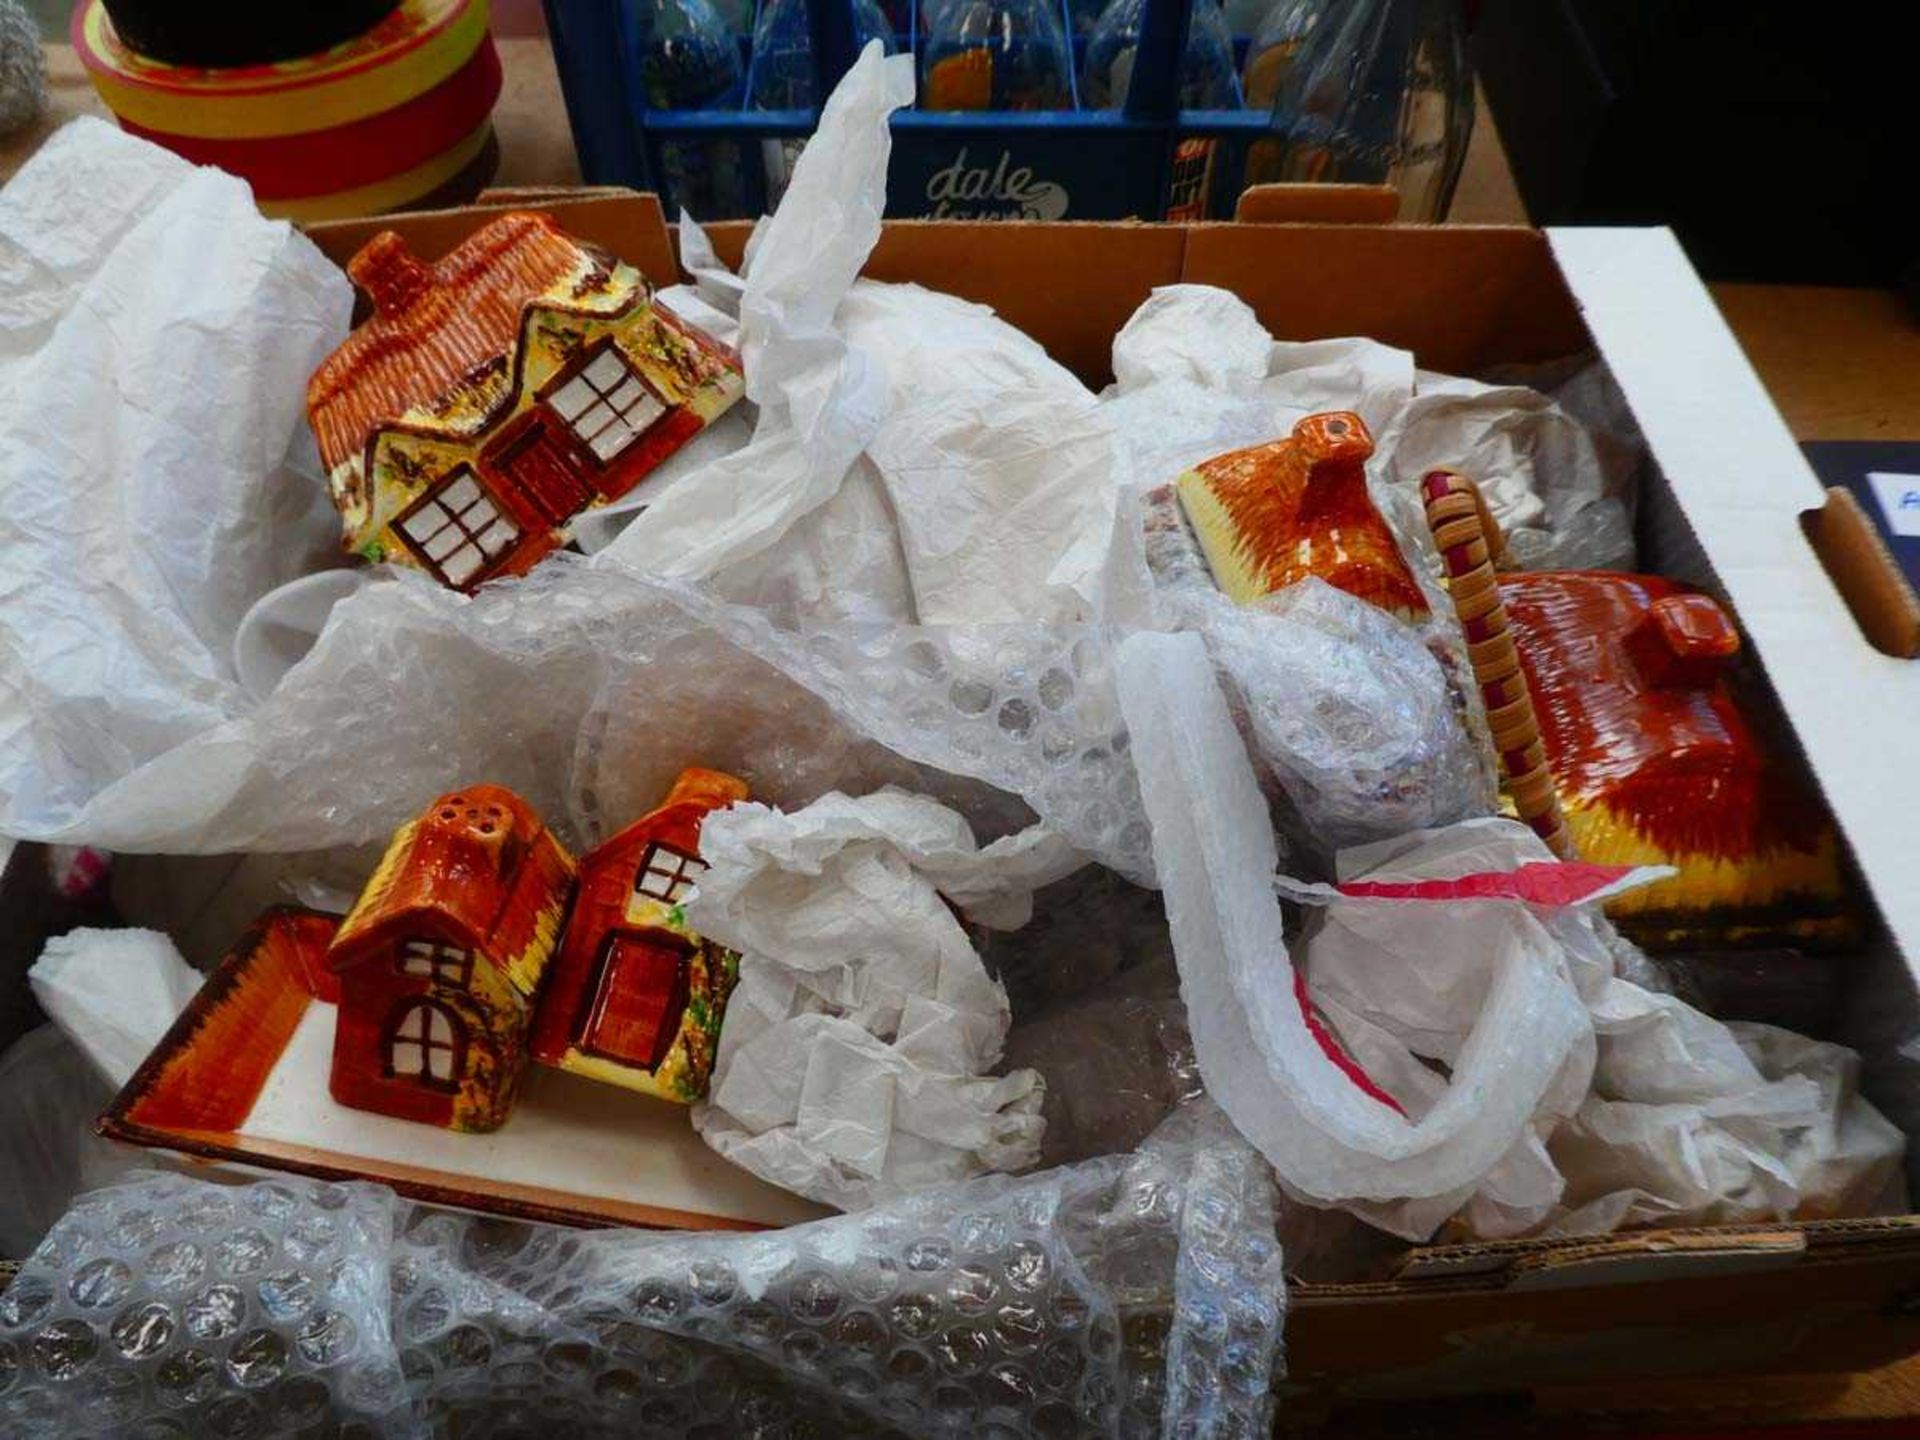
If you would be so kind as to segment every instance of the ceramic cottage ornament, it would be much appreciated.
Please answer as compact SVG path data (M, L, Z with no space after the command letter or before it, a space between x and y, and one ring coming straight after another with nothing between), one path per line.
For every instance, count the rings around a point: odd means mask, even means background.
M1288 438L1214 457L1179 477L1175 490L1218 587L1237 603L1245 605L1312 575L1407 620L1425 617L1428 605L1388 526L1368 494L1364 467L1374 445L1361 417L1348 411L1307 416L1296 424Z
M688 928L681 906L705 866L699 858L699 831L704 816L748 797L745 783L725 773L695 768L684 771L660 806L582 858L578 887L566 934L535 1023L532 1053L544 1063L670 1100L690 1103L705 1094L724 1010L737 975L738 955L704 939Z
M571 896L575 863L524 801L504 788L482 785L444 796L397 832L375 872L332 940L327 963L340 982L330 1090L341 1104L459 1130L489 1131L509 1118L525 1068L535 1000L559 943Z
M1661 577L1598 571L1497 572L1505 554L1497 529L1464 476L1438 470L1423 477L1422 490L1477 675L1482 680L1495 747L1521 815L1562 852L1605 865L1672 864L1680 873L1609 900L1606 910L1634 940L1652 949L1848 944L1857 927L1842 876L1837 832L1810 787L1765 738L1730 673L1741 637L1718 602Z
M347 266L376 311L316 372L308 387L308 411L351 553L421 568L449 586L468 591L496 576L521 574L568 538L568 522L581 511L618 498L738 399L744 386L736 360L658 306L640 272L568 238L546 215L515 212L492 221L435 264L422 263L392 231L374 236Z
M737 973L737 956L692 932L680 908L701 869L698 834L703 816L747 797L746 784L721 772L692 768L681 774L663 804L576 863L523 800L501 787L479 785L442 797L399 831L328 949L327 966L338 978L339 996L330 1089L343 1105L458 1130L496 1130L511 1114L529 1058L665 1099L688 1104L704 1095L724 1011Z

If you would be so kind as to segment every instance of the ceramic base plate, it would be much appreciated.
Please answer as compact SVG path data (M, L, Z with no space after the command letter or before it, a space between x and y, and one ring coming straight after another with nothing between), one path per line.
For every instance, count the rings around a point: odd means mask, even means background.
M410 1197L465 1209L568 1224L747 1229L798 1223L830 1212L765 1183L719 1157L693 1131L686 1108L538 1065L533 1066L509 1123L491 1134L458 1133L339 1106L327 1091L336 1010L321 959L336 917L283 909L263 918L213 975L100 1120L103 1135L225 1166L290 1171L324 1178L377 1180Z

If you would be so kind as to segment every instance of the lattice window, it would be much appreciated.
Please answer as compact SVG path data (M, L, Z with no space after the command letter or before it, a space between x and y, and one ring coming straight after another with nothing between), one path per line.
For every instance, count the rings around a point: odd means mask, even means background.
M614 345L606 345L580 372L548 397L548 402L578 438L602 464L613 459L649 429L666 411L665 405Z
M389 1036L388 1067L394 1078L414 1080L424 1085L449 1089L456 1088L463 1037L458 1020L442 1005L422 999L404 1007L397 1016Z
M638 894L670 904L678 904L697 881L698 875L708 867L700 860L657 842L646 851L635 885Z
M521 532L468 470L460 469L440 488L430 493L397 523L406 540L446 582L462 587L510 550Z
M470 981L473 961L471 951L459 947L425 940L412 940L404 943L400 953L400 968L405 974L427 978L447 987L466 989Z

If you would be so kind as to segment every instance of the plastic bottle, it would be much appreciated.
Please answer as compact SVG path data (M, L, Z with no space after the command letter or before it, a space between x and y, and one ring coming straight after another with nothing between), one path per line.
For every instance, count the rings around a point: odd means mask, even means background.
M1242 86L1247 108L1270 108L1280 87L1311 33L1329 7L1329 0L1277 0L1260 22L1248 47L1242 78Z
M711 0L717 14L730 33L737 37L746 37L755 30L755 0Z
M676 110L718 109L737 102L742 73L738 44L711 0L633 0L630 12L636 30L645 99L650 108Z
M931 110L1046 110L1071 108L1070 52L1060 11L1051 0L948 0L934 12L921 52L921 107Z
M1194 0L1180 76L1179 104L1184 108L1228 108L1236 105L1232 43L1218 0ZM1144 0L1112 0L1088 42L1080 96L1086 108L1114 108L1124 104L1129 87L1143 20Z
M822 99L817 95L807 0L763 0L758 23L754 26L749 107L755 109L802 109L816 107ZM877 38L890 53L893 48L891 27L875 0L851 0L856 49Z
M811 109L819 105L807 0L762 0L759 18L754 30L748 106L756 110ZM764 138L760 143L768 206L778 205L806 142L802 136ZM894 48L891 24L874 0L850 0L857 49L876 38L890 54Z
M1387 184L1400 193L1399 219L1426 223L1443 217L1459 175L1473 121L1473 91L1459 6L1451 0L1354 0L1316 25L1278 91L1272 113L1279 144L1257 177L1283 181ZM1256 164L1250 160L1248 177L1255 178Z
M1285 0L1223 0L1222 9L1230 34L1236 37L1243 36L1251 37L1257 33L1262 23L1272 10Z
M710 0L629 0L628 16L646 105L652 109L697 110L733 107L740 102L743 75L738 42ZM730 140L664 140L659 147L662 186L676 206L684 206L703 219L743 214L745 198L738 145Z

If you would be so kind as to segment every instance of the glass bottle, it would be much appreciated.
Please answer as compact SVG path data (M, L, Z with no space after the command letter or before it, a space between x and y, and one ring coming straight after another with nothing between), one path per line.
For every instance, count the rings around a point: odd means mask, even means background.
M1278 0L1260 21L1248 48L1241 82L1248 109L1270 108L1285 77L1315 26L1328 8L1329 0Z
M816 88L807 0L763 0L758 23L754 26L750 109L809 109L821 103ZM856 51L877 38L887 52L892 53L892 29L875 0L851 0Z
M710 0L717 14L730 33L737 37L746 37L755 30L755 0Z
M728 108L740 102L742 71L738 42L710 0L629 0L628 12L646 105L652 109L693 110ZM660 187L676 208L685 207L702 220L744 214L747 205L740 149L736 141L690 139L662 139L657 148Z
M811 109L821 103L817 92L807 0L763 0L754 33L748 106L756 110ZM768 206L777 205L784 194L806 141L802 136L767 137L759 142ZM857 50L876 38L888 53L893 53L892 25L874 0L850 0Z
M648 106L655 109L692 110L719 108L735 103L742 76L739 50L732 33L711 0L633 0L631 12L637 34L644 94Z
M1266 18L1283 0L1223 0L1222 10L1231 36L1254 36Z
M1230 108L1235 106L1232 41L1218 0L1194 0L1180 75L1179 103L1182 108ZM1084 106L1095 110L1123 106L1129 87L1143 20L1144 0L1112 0L1088 41L1081 96Z
M1070 53L1060 12L1052 0L945 0L931 17L921 56L921 105L927 110L1048 110L1071 108Z
M1456 184L1473 123L1473 91L1459 7L1455 0L1354 0L1316 25L1280 87L1273 106L1273 125L1279 140L1264 177L1282 181L1388 184L1400 194L1399 219L1424 223L1442 218Z

